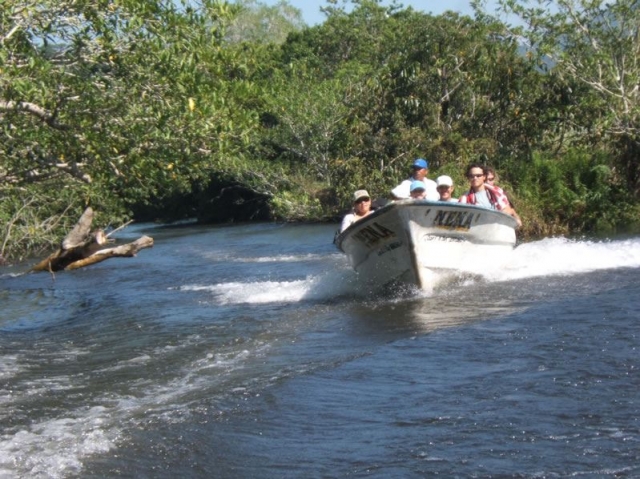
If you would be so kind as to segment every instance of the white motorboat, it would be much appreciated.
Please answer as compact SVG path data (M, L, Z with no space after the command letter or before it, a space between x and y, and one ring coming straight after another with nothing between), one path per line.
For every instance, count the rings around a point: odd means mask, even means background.
M410 199L391 202L350 226L333 240L337 247L347 255L351 265L363 281L373 287L383 287L408 285L426 289L431 288L433 275L444 270L469 271L469 265L474 263L474 259L488 257L501 259L515 247L517 222L513 217L502 212L467 204Z

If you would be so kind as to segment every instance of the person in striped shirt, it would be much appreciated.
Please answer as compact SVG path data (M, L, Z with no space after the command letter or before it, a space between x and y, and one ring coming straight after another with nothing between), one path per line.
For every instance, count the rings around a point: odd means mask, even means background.
M486 173L483 166L477 163L470 164L466 171L466 175L470 183L470 189L464 194L460 196L459 201L461 203L471 204L500 211L510 215L517 221L518 227L522 227L522 222L515 209L511 206L507 197L500 189L486 183Z

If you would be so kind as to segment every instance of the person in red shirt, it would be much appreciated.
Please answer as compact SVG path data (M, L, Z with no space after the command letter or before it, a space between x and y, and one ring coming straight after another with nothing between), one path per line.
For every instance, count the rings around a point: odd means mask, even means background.
M501 189L497 188L486 183L486 174L483 166L474 162L467 168L466 175L470 183L470 189L464 194L460 196L459 202L476 205L490 209L501 211L512 216L516 219L518 226L521 227L522 223L520 218L516 212L511 206L508 199Z
M499 181L498 175L493 167L486 166L484 169L486 176L485 184L492 187L507 197L508 200L511 207L513 207L513 204L506 193L503 189L496 185L496 182Z

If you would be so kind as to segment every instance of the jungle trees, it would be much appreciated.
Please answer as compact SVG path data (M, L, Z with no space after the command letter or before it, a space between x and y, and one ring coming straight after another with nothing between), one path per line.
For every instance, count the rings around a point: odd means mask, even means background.
M558 0L554 2L539 2L531 4L514 0L506 0L502 2L502 9L519 16L524 26L516 32L529 43L532 52L544 59L550 73L566 85L565 90L575 107L568 126L576 142L597 144L606 147L615 157L628 189L640 198L640 6L636 0L618 0L614 2L577 0Z
M245 60L237 52L224 46L225 23L233 16L235 6L212 0L169 2L158 0L90 0L84 3L65 0L6 0L0 13L0 200L2 252L17 242L49 243L55 235L45 237L45 231L66 230L87 204L117 222L132 204L161 200L177 192L189 192L195 184L206 184L213 175L242 170L241 151L257 121L256 113L245 106L257 95L251 83L244 78Z
M514 39L503 34L504 28L497 22L481 22L452 13L436 17L412 10L381 6L379 1L359 0L350 13L338 8L327 9L328 17L324 24L292 35L282 47L283 71L304 72L309 100L313 103L317 85L331 81L337 94L333 98L340 103L334 111L345 111L342 129L333 135L334 176L341 197L358 185L368 185L383 192L404 175L410 159L417 156L427 156L435 167L458 169L471 158L491 158L530 155L531 146L543 134L536 115L528 115L529 107L541 95L540 74L522 53ZM295 123L298 129L315 119L308 117ZM299 85L303 77L293 80ZM283 122L277 128L287 128Z

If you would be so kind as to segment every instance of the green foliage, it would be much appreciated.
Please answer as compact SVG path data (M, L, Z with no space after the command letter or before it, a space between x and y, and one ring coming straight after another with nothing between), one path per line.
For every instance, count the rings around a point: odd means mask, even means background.
M522 212L535 212L530 219L534 221L529 226L535 234L566 234L572 232L612 232L630 227L638 224L637 209L632 206L631 196L624 184L608 164L607 152L597 152L575 149L566 152L561 160L543 155L534 155L534 161L521 169L518 191L518 205L523 205Z
M319 199L310 195L301 193L294 193L289 191L285 191L274 198L271 204L272 205L274 217L280 220L291 221L297 221L306 220L311 217L316 218L321 218L325 217L326 211L323 207Z
M299 163L321 159L327 170L320 174L312 167L309 173L328 183L346 205L354 184L367 185L385 195L395 183L405 177L411 160L419 156L428 157L435 169L452 163L461 168L472 158L479 156L495 158L526 154L543 135L537 115L528 115L528 108L545 92L539 71L520 54L516 42L502 34L503 26L494 22L479 22L454 14L436 17L394 7L382 7L378 1L360 1L349 13L338 7L327 8L328 20L322 25L290 36L282 48L282 96L273 97L276 105L292 105L290 121L278 114L273 115L276 125L269 133L274 152L293 160L290 151L299 152L302 144L306 145L306 154L297 154ZM323 154L309 152L311 144L322 145Z
M102 205L115 218L130 205L171 196L208 181L211 176L234 170L233 159L241 156L257 121L256 113L244 105L259 93L243 78L244 60L235 50L221 47L226 22L234 12L226 3L210 0L179 3L141 0L71 2L65 1L26 2L7 0L0 14L0 41L4 47L0 52L0 184L5 194L14 195L16 191L25 191L27 198L44 194L57 195L67 187L88 200L97 212ZM67 210L54 201L47 214L53 217ZM13 250L32 249L32 243L12 241Z
M605 107L592 100L586 83L553 69L551 74L545 73L544 59L522 49L506 26L486 16L475 21L452 14L434 17L403 10L390 15L375 2L353 2L357 6L350 14L341 9L328 9L329 16L326 24L289 41L283 49L289 61L304 62L320 75L338 77L344 72L360 71L350 82L359 86L359 93L350 104L351 131L332 168L337 171L336 191L345 204L355 185L368 185L372 189L384 192L405 175L407 162L417 156L427 156L435 168L450 171L452 165L461 168L473 158L505 168L505 181L514 187L512 197L517 199L523 180L522 173L539 150L558 163L581 172L581 176L556 192L549 190L539 192L541 199L550 196L551 209L538 202L534 211L530 202L517 201L538 227L565 231L594 230L619 225L628 220L633 198L621 194L626 190L620 176L604 174L616 171L610 159L621 152L627 158L623 165L627 178L638 158L637 142L629 145L629 140L618 139L598 168L577 164L562 156L565 150L575 151L579 141L603 150L606 135L590 126L595 118L606 118ZM577 62L593 52L574 50L565 57ZM637 37L636 42L621 49L624 59L635 53ZM581 30L573 25L575 44L589 44L579 40ZM615 24L623 30L630 23L620 21ZM591 20L590 26L605 27ZM633 83L625 91L633 91Z
M27 255L36 255L55 248L59 245L62 238L69 232L88 204L93 203L100 208L96 213L95 221L104 227L117 225L124 221L125 215L117 206L105 203L99 198L91 198L91 189L77 190L64 188L62 184L52 183L43 188L33 187L28 189L20 188L4 188L0 197L0 256L10 259L21 260ZM49 187L59 187L53 196ZM109 214L105 215L106 210Z
M248 42L257 43L271 43L280 44L284 42L289 34L301 30L305 26L300 9L290 6L286 1L280 0L276 5L270 6L256 0L236 0L235 4L240 8L226 31L225 39L232 43Z
M627 187L633 191L636 197L640 197L640 129L640 95L637 82L640 77L640 11L637 0L619 0L612 2L601 0L566 0L555 2L554 9L545 8L548 2L541 0L532 3L515 0L506 0L501 3L505 11L519 16L527 27L522 32L542 64L546 64L555 75L568 86L579 86L582 94L573 98L574 113L566 124L564 133L570 135L575 143L608 141L617 144L613 159L624 172Z
M367 188L374 197L384 197L407 173L412 159L423 156L431 161L431 177L444 173L454 178L458 195L467 186L461 172L471 160L494 165L525 223L524 235L613 230L637 220L640 177L638 8L631 0L612 2L561 1L557 11L528 7L517 0L505 0L503 7L530 22L515 29L479 10L475 19L453 13L433 16L377 0L327 1L325 23L304 29L298 11L283 0L272 7L258 1L179 0L5 0L0 15L0 206L2 255L11 258L54 245L86 206L92 206L104 224L116 224L135 211L164 212L166 219L208 208L235 208L234 198L214 203L228 186L241 192L243 217L251 217L246 205L269 203L270 217L285 220L334 218L348 206L354 189ZM226 214L217 210L213 217L223 222ZM518 42L522 37L533 42L527 47Z

